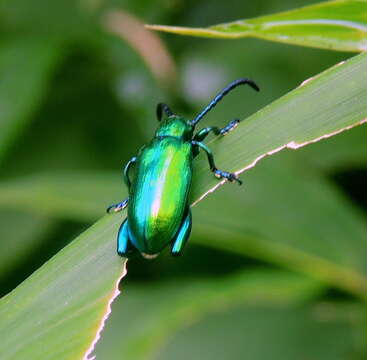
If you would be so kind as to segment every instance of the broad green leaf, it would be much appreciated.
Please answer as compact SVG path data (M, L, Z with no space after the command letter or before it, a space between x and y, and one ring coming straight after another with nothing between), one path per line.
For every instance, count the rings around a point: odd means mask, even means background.
M119 217L110 217L100 221L85 232L33 274L13 291L0 300L0 334L1 342L0 359L82 359L99 333L110 311L110 303L118 294L118 283L124 272L125 261L116 255L115 248L115 241L108 241L114 239L120 221Z
M367 0L337 0L335 1L325 2L293 10L265 16L210 26L206 28L193 28L159 25L146 25L149 29L184 35L214 38L226 38L230 39L246 37L252 37L297 45L344 51L367 51Z
M242 304L275 304L285 306L301 302L313 297L322 289L318 283L298 275L276 271L258 270L252 271L244 271L226 278L212 279L192 279L159 285L155 284L136 287L128 285L122 289L124 296L117 301L113 308L113 315L102 336L102 341L96 350L97 358L108 359L119 359L122 353L126 359L148 359L155 358L159 350L181 329L191 325L209 314L229 309ZM129 330L121 333L121 324L122 318L129 326Z
M2 341L5 345L2 350L1 359L18 358L39 358L41 353L44 359L65 359L84 354L91 348L92 342L96 337L102 320L107 316L110 301L116 296L116 284L121 276L122 262L115 253L115 235L124 215L104 217L85 233L58 254L0 302L0 328ZM367 55L360 55L319 75L302 86L259 112L238 126L238 130L226 137L211 143L219 164L226 164L226 170L241 172L252 167L263 157L285 148L296 148L335 134L360 124L366 121L367 90L364 81L367 71ZM195 163L195 176L193 188L193 198L196 202L218 187L218 182L207 174L208 165L202 158ZM50 352L45 353L43 343L50 344Z
M0 162L4 156L6 151L13 141L21 132L33 114L40 104L50 76L60 55L60 45L51 41L25 40L20 40L5 44L0 45L0 106L1 110L0 115Z

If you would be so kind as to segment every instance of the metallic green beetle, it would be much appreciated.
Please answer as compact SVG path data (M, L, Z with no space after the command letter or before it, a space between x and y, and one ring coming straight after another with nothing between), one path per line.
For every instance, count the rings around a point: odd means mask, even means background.
M171 255L180 255L190 234L192 221L188 198L192 175L192 159L198 155L200 148L206 153L211 170L218 179L226 178L231 182L242 183L235 174L217 169L215 165L212 153L208 147L201 142L211 131L216 135L225 135L236 127L239 122L236 118L221 130L217 127L208 127L201 130L194 135L195 126L226 94L239 85L247 84L259 92L258 86L251 80L245 78L234 81L221 91L194 120L188 121L181 117L174 114L167 105L160 103L157 107L157 117L161 123L156 132L154 137L149 144L141 148L137 157L133 157L127 164L124 170L124 179L129 191L129 197L121 202L110 206L107 211L119 212L129 204L127 218L120 227L117 238L117 253L124 257L129 256L138 250L145 258L153 258L165 247L171 243ZM129 170L134 163L136 167L134 177L130 181ZM162 121L163 112L165 116Z

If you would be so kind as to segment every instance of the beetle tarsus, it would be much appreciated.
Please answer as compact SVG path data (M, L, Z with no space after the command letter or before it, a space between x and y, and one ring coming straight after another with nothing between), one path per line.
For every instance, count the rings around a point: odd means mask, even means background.
M106 209L107 214L108 213L115 212L119 212L125 208L127 208L126 207L128 203L128 198L116 204L113 204Z
M240 121L239 119L235 119L228 124L228 125L221 129L220 130L219 134L223 136L227 134L231 131L236 128Z
M194 136L193 140L199 142L203 141L211 132L218 136L224 136L228 134L231 131L236 128L240 121L239 119L234 119L224 127L223 128L219 128L215 126L213 126L202 129Z
M198 153L198 148L200 148L204 151L206 152L210 168L210 169L214 174L217 178L221 179L224 178L230 181L231 182L237 181L239 185L242 185L242 181L238 179L238 177L236 174L217 169L217 168L214 161L213 155L210 149L204 144L200 142L193 140L192 143L196 148L196 152Z
M235 173L231 173L217 169L214 170L214 175L219 179L225 178L226 179L231 182L238 182L239 185L242 185L242 182Z

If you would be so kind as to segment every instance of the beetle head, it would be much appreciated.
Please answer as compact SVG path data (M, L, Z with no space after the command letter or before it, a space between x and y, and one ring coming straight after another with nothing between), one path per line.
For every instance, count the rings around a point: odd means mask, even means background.
M166 104L159 103L157 107L157 118L161 123L159 127L156 132L156 136L168 136L181 137L187 140L192 139L193 129L194 129L190 122L186 120L182 117L174 114ZM165 116L162 116L164 112Z

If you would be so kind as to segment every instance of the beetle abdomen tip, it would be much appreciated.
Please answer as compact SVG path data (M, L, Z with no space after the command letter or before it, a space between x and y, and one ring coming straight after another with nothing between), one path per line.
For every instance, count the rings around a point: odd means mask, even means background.
M147 259L151 260L152 259L156 259L154 258L158 257L159 253L155 254L153 254L141 253L144 258Z

